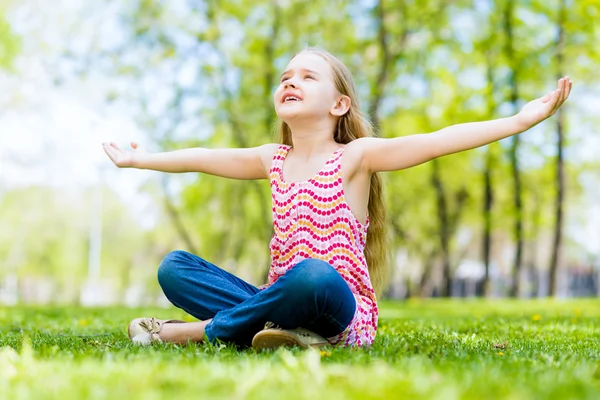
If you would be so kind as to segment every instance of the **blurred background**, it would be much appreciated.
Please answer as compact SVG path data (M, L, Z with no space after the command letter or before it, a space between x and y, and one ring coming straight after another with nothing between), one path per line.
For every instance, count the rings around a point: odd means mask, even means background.
M600 75L600 0L476 0L470 1L412 0L240 0L236 1L148 0L0 0L0 304L33 303L167 305L156 280L156 270L164 254L179 248L195 253L255 284L264 283L269 263L268 243L272 234L269 184L265 181L235 181L198 174L172 174L116 168L102 151L101 142L112 141L126 149L133 140L156 152L191 147L251 147L274 141L272 94L289 59L306 45L321 46L341 58L353 72L363 105L383 138L435 131L449 125L513 115L527 102L555 88L558 76L569 75L575 84L570 99L558 114L527 132L486 147L439 159L417 167L385 175L390 235L391 284L385 295L394 299L415 296L497 297L590 296L600 295Z

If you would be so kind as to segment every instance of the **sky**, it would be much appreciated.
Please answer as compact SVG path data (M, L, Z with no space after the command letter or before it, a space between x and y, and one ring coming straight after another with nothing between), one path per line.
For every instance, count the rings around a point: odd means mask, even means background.
M157 205L139 189L149 179L157 179L157 173L149 171L116 169L100 147L103 142L115 141L123 147L132 140L145 144L150 140L147 134L137 125L131 108L121 102L107 105L104 100L105 88L113 83L108 76L94 75L56 85L52 68L63 68L48 62L48 57L60 50L65 40L70 40L70 29L78 20L83 2L63 0L56 2L29 1L18 7L8 16L16 32L23 35L23 49L15 63L17 74L0 73L0 197L4 190L32 185L51 185L56 187L85 188L96 185L102 181L118 194L142 226L151 227L154 220L147 215L156 215ZM588 174L582 178L586 189L586 195L580 206L574 210L567 228L570 236L582 243L589 252L600 258L600 207L596 199L600 198L599 177ZM589 130L589 134L579 135L584 140L570 149L570 156L591 160L600 152L600 129L590 124L577 128ZM571 108L590 115L600 108L600 97L583 91L578 97L576 90L571 98ZM119 35L113 21L107 20L103 29L106 35ZM95 35L93 29L87 27L76 40L85 49L86 35ZM180 178L175 177L173 184L177 187ZM54 19L61 24L47 24ZM576 122L579 114L573 113ZM109 7L105 12L111 16Z

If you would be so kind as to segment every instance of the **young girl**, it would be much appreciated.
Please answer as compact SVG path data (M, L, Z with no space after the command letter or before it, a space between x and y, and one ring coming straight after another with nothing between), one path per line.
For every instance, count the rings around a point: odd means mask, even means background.
M267 284L257 288L197 256L183 251L175 251L165 257L158 269L158 280L166 296L172 303L200 320L196 322L139 318L132 321L128 328L129 337L136 343L147 344L154 342L223 341L258 348L272 348L284 345L314 346L333 345L370 345L376 336L378 312L374 286L381 283L385 261L384 232L385 213L378 172L401 170L441 156L478 147L527 130L555 113L568 97L572 86L569 77L559 79L557 89L529 103L515 116L490 121L455 125L433 133L386 139L372 137L372 126L359 108L355 89L349 71L339 59L322 50L308 47L291 59L274 94L274 106L280 121L281 143L242 149L212 149L196 148L149 155L132 142L133 152L122 151L114 144L103 144L104 150L117 166L172 172L201 172L236 179L269 179L271 184L274 234L270 244L271 262Z

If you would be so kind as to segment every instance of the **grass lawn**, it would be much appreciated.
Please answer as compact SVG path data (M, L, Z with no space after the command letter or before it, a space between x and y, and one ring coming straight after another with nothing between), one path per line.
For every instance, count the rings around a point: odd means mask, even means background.
M323 351L282 350L258 353L250 349L239 351L227 346L192 345L157 345L147 348L134 347L129 343L125 330L128 320L138 316L150 316L187 319L180 310L107 308L100 309L35 307L0 307L0 399L143 399L182 398L321 399L423 398L430 399L600 399L600 299L571 301L553 300L529 301L501 300L497 301L419 300L400 303L382 302L379 334L372 348L352 349L337 348Z

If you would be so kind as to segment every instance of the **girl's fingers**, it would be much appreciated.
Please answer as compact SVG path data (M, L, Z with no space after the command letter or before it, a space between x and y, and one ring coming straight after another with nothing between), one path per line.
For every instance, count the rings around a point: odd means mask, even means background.
M555 92L549 92L541 98L541 100L543 103L547 103L552 97L554 93Z
M123 151L114 143L112 141L110 144L113 149L120 153Z
M110 146L105 144L104 147L103 145L105 151L109 157L115 165L118 165L120 157L121 157L122 153L115 145L114 147L112 142Z
M105 152L114 163L115 161L115 156L112 151L110 147L108 146L104 146L104 150Z
M562 97L562 93L564 93L564 88L565 80L564 78L560 78L558 81L558 90L560 90L561 97Z
M563 79L561 91L561 95L560 104L562 104L566 99L567 91L568 79L569 78L565 77Z
M561 92L564 87L564 80L565 82L564 78L560 78L559 80L558 78L557 85L557 90L561 90Z
M113 160L114 161L116 162L117 158L118 158L119 154L118 152L111 148L109 150Z
M552 113L554 113L561 103L561 99L563 91L561 89L557 89L557 90L554 95L554 97L551 102L551 107Z
M571 83L570 78L567 76L565 76L564 79L564 85L562 99L561 105L567 99L570 93L570 89Z
M571 82L568 76L565 76L563 79L561 93L560 100L556 107L557 109L566 101L568 97L570 92Z
M569 97L571 90L572 86L572 82L569 77L567 77L566 92L565 96L565 100Z
M137 149L138 147L138 143L135 142L131 142L130 144L133 149Z
M550 111L553 111L560 97L560 89L557 89L549 93L549 98L546 102L546 108L547 106Z

